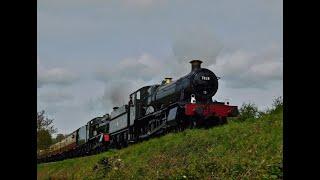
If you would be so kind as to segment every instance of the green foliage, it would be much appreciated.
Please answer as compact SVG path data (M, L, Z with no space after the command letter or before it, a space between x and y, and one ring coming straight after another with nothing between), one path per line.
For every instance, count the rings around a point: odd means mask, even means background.
M37 112L37 150L44 149L48 148L52 143L52 134L56 132L58 132L57 131L56 127L55 129L53 123L53 119L49 119L49 118L45 116L45 111L39 111L41 112Z
M41 130L37 132L37 147L38 151L40 149L45 149L49 148L49 147L52 143L52 139L51 135L48 130Z
M205 129L189 129L179 133L171 133L164 136L133 145L123 149L115 151L110 151L92 156L78 158L38 165L38 179L148 179L282 179L282 133L282 111L271 113L267 113L253 121L231 121L227 125Z
M271 113L275 113L278 112L283 111L283 99L280 95L280 97L278 97L273 100L272 109Z
M280 95L280 97L278 97L273 100L272 107L267 109L268 110L263 111L259 111L258 113L258 117L261 117L266 115L271 114L282 112L283 112L283 99Z
M238 120L243 121L249 119L253 119L257 118L259 114L257 106L253 103L244 103L239 110L239 116Z

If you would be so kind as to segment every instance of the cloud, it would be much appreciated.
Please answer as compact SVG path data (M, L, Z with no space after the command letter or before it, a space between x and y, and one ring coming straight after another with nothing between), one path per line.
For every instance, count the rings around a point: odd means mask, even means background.
M58 103L67 101L75 99L74 98L74 96L72 94L64 92L58 91L50 91L52 92L47 92L43 93L38 96L39 100L46 103Z
M279 81L283 79L283 65L282 48L275 44L268 47L260 52L251 52L239 50L225 54L221 56L217 59L217 64L209 67L216 72L218 76L222 77L221 80L226 82L226 86L234 88L265 88L270 82L275 81Z
M163 63L159 60L155 58L147 53L144 53L138 57L130 58L126 58L116 63L111 63L105 68L97 68L96 72L95 73L95 77L96 79L104 82L107 83L113 80L121 80L144 81L148 81L159 75L165 67Z
M77 80L78 80L78 76L75 74L64 68L56 68L46 69L39 65L39 61L38 60L38 65L37 84L38 88L40 88L46 85L52 84L56 85L60 85L64 86L69 85L73 83Z
M159 0L161 1L157 0L123 0L124 5L138 7L142 8L146 8L160 3L164 1L165 0Z
M167 2L167 0L109 0L105 1L97 0L54 0L56 1L48 0L41 0L38 2L41 6L48 7L46 6L51 6L56 9L55 10L63 8L69 8L69 9L73 8L77 8L85 6L94 6L92 7L101 6L118 6L122 7L126 6L139 7L148 7L153 5L157 5L164 2Z

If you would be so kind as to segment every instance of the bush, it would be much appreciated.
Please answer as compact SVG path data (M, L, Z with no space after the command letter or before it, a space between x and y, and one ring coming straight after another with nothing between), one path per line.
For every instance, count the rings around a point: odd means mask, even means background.
M273 100L272 109L271 111L274 112L278 112L283 110L283 99L280 95L280 97L278 97Z
M262 113L267 114L269 114L278 113L283 111L283 99L280 95L280 97L275 98L273 101L271 108L269 108L264 112Z
M259 114L257 106L253 103L244 103L239 110L239 116L238 120L243 121L250 118L253 119L257 118Z

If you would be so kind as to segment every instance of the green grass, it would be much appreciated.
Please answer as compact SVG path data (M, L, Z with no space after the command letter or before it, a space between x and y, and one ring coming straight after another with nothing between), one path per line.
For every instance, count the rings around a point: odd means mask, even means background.
M232 121L225 125L208 129L198 129L188 130L178 133L171 133L162 137L153 139L116 151L111 151L92 156L65 160L64 161L42 164L38 165L38 179L277 179L282 178L282 140L283 114L281 110L264 116L258 119L248 119L243 122ZM109 163L102 163L106 159Z

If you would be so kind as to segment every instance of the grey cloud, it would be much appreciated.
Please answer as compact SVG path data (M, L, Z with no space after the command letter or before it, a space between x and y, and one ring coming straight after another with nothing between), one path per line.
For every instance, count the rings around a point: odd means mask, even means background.
M58 85L69 85L76 81L78 78L79 77L75 74L63 68L54 68L50 69L38 69L37 82L38 88L39 88L45 85L51 84Z
M160 61L156 59L148 54L142 54L142 55L136 58L126 58L115 64L110 63L106 68L102 68L100 67L96 70L95 75L96 79L107 83L113 80L130 80L137 81L141 80L144 81L148 81L152 79L161 73L164 67L164 64Z
M218 58L216 65L209 66L211 70L212 69L216 72L218 76L221 76L223 81L226 81L226 86L234 88L248 88L252 87L257 88L265 88L270 82L274 81L278 81L283 79L283 70L282 47L274 45L267 48L261 52L249 52L238 50L232 53L225 54Z
M167 2L167 0L160 0L162 1L154 0L123 0L123 5L129 6L137 8L148 8L161 5Z
M74 98L74 96L70 93L63 92L59 91L53 91L49 92L46 92L38 95L40 96L38 97L41 102L50 103L58 103L67 101L75 99Z
M169 0L160 0L162 1L155 0L109 0L105 1L97 0L54 0L56 1L48 0L40 0L38 3L42 6L46 7L50 6L58 10L65 8L71 9L72 8L74 9L85 6L114 6L136 8L147 8L152 6L159 5L166 3Z

